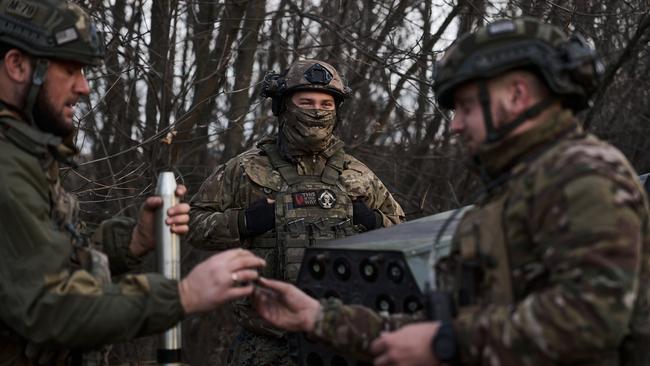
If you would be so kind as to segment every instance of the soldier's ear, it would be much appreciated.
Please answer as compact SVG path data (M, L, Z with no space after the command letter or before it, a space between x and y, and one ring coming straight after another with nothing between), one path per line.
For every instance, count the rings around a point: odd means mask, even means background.
M31 82L32 70L32 59L26 54L17 49L10 49L5 55L2 63L2 67L8 78L13 81L20 84L25 84Z

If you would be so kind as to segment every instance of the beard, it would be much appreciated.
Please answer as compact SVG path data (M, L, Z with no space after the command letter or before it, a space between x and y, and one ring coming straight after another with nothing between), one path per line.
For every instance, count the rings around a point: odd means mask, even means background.
M57 111L55 107L50 102L51 98L45 89L41 88L38 93L36 102L32 110L34 122L40 130L61 137L66 137L73 133L75 129L72 123L66 120L62 110Z

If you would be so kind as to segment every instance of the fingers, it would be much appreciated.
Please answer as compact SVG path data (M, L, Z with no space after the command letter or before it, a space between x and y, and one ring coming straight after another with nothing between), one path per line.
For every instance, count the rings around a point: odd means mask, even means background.
M239 270L232 273L236 275L237 281L239 283L249 283L258 279L259 275L258 271L249 269L245 269L243 270Z
M246 256L253 255L253 253L247 250L240 248L233 248L235 249L230 249L222 252L213 256L212 258L219 258L226 261L234 260L236 258Z
M155 210L163 205L163 200L161 197L157 196L151 196L146 199L143 205L143 209L150 211L154 211Z
M261 258L255 256L251 254L250 256L241 257L235 260L231 267L233 271L237 271L241 269L250 268L260 268L265 266L266 262Z
M291 290L293 288L297 288L291 284L284 282L280 281L272 280L262 277L260 277L259 281L261 285L277 292L287 292Z
M158 196L151 196L146 199L144 203L143 208L147 210L155 210L162 206L163 202L162 198ZM189 213L190 209L189 205L185 203L181 203L174 206L168 210L167 214L171 217L177 215L185 214ZM175 194L180 200L187 193L187 188L183 185L178 185L176 189ZM167 223L170 225L172 223Z
M190 210L190 205L186 203L180 203L178 204L173 206L167 210L168 219L170 219L181 216L189 214Z
M391 358L386 354L376 358L373 363L374 366L389 366L394 364L391 360Z
M180 184L178 184L176 189L175 194L178 198L183 198L187 192L187 188L184 185Z
M190 218L189 214L190 208L189 204L185 203L181 203L170 208L167 212L168 217L165 221L167 225L169 225L172 232L178 234L186 234L189 230L189 225Z
M249 296L253 293L254 289L254 285L249 285L247 286L237 287L233 287L227 290L226 293L226 299L224 300L229 301L235 299Z
M384 333L371 344L370 351L375 358L373 362L373 366L388 366L393 364L393 363L388 352L388 345L385 336L386 334Z
M370 349L370 351L374 356L378 356L384 353L387 349L387 344L385 339L385 335L381 335L381 336L376 339L376 340L372 342Z

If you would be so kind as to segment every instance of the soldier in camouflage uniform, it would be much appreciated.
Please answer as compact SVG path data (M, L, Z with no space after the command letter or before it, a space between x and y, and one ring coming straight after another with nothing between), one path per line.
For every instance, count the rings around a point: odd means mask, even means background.
M437 70L434 87L439 106L455 110L450 129L459 135L471 158L471 165L485 183L476 205L464 215L456 230L449 255L433 256L436 290L448 292L456 305L457 316L447 321L423 321L425 316L381 315L360 306L346 306L335 300L316 301L288 284L264 280L260 282L276 293L256 292L256 308L265 319L286 329L305 332L381 365L436 365L441 363L461 365L649 365L650 332L648 274L650 262L650 237L647 199L632 167L618 150L582 130L572 113L586 107L603 67L581 37L568 37L556 27L530 18L497 21L459 39L446 53Z
M262 139L255 148L248 150L219 167L205 182L191 202L191 230L186 240L191 244L202 249L218 250L239 246L250 249L268 262L264 275L293 282L296 278L305 248L323 241L400 223L404 215L400 206L375 174L361 162L344 152L342 141L333 134L338 118L339 107L350 91L336 70L329 64L316 60L297 61L283 74L268 74L261 95L273 98L273 111L279 122L279 136ZM243 302L236 305L235 310L242 329L231 353L229 365L269 365L294 364L288 356L288 346L285 334L269 326L250 314L250 303Z
M264 261L243 250L235 250L212 257L198 266L181 282L169 280L159 274L127 275L114 284L109 275L123 273L139 264L140 257L154 248L154 213L162 204L160 197L149 197L143 206L137 223L127 218L117 218L105 221L90 240L80 232L77 201L62 188L59 176L59 163L69 164L75 150L72 144L74 106L80 97L88 95L90 90L81 67L102 63L103 51L101 39L89 17L79 6L58 0L2 0L0 4L0 365L98 365L106 363L103 352L92 351L100 346L162 331L177 324L188 313L211 310L222 302L252 293L252 286L238 287L234 280L251 280L257 277L256 269ZM168 209L167 223L176 234L184 234L188 231L189 204L180 204ZM180 187L176 195L182 195L186 188ZM97 250L100 245L106 254Z

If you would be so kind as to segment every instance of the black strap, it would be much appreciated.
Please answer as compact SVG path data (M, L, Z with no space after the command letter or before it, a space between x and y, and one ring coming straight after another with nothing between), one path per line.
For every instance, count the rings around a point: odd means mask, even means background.
M488 89L486 80L479 80L479 101L481 105L484 121L486 128L487 135L486 142L490 143L498 140L502 137L500 133L496 129L494 125L492 120L491 109L490 97Z
M551 105L555 100L552 98L545 98L523 112L513 120L509 123L498 129L499 138L505 137L506 135L529 119L533 118L541 113L545 109Z
M49 66L49 61L44 58L39 58L35 60L34 65L33 64L34 69L32 77L32 81L27 97L25 101L24 113L29 124L36 126L33 115L33 109L36 104L38 94L41 88L44 83L47 70Z
M54 153L62 142L61 138L51 134L44 133L33 128L24 123L11 118L2 118L6 116L0 115L0 125L5 136L16 145L30 154L39 155L48 152Z
M479 80L479 99L481 106L487 133L486 142L491 143L497 142L506 136L513 130L522 124L527 120L532 118L538 115L556 100L552 98L545 98L523 112L510 122L497 129L494 124L492 119L491 110L490 97L486 80Z

